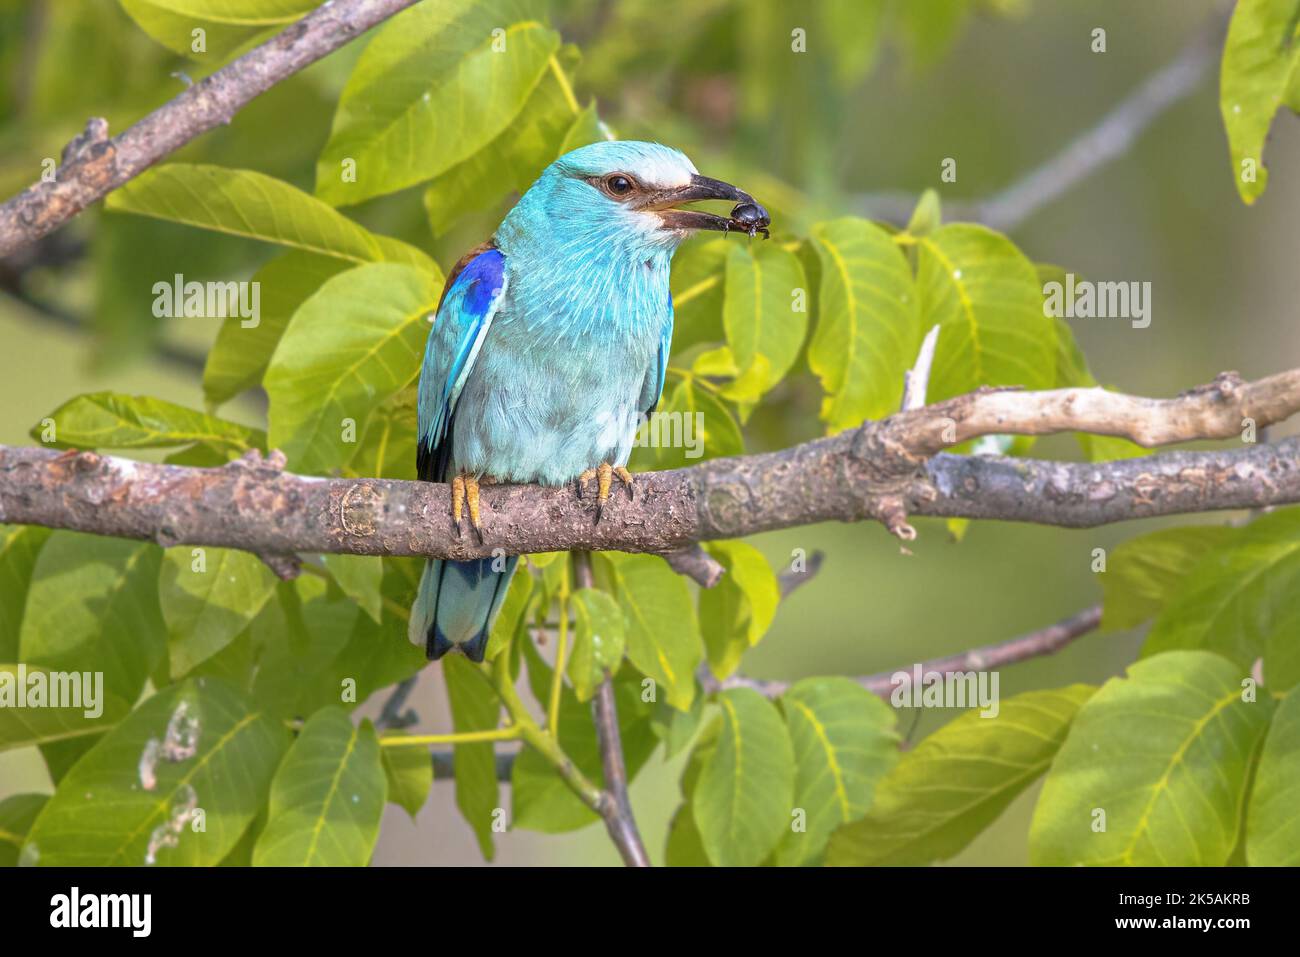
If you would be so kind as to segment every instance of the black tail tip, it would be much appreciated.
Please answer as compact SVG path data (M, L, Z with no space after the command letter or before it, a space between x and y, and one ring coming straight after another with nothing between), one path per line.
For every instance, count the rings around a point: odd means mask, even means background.
M474 663L480 663L484 660L488 639L488 633L486 629L480 631L468 642L456 644L446 638L435 625L430 630L426 638L426 655L428 660L436 661L452 650L458 650Z
M430 628L426 638L426 655L428 660L437 661L456 646L451 642L434 626Z

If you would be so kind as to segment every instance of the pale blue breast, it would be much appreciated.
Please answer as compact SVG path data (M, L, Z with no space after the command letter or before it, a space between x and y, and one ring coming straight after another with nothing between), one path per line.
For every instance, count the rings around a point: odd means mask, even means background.
M670 254L632 265L620 258L591 271L577 288L558 281L555 272L513 270L507 256L508 283L505 295L457 403L452 458L455 468L512 482L566 483L600 462L625 465L631 452L647 378L658 379L660 342L673 319L668 286Z

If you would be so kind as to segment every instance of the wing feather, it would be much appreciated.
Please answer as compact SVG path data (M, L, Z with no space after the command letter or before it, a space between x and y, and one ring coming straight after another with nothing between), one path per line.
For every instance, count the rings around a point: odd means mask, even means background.
M504 294L507 282L503 254L489 243L476 248L459 261L448 277L427 343L418 388L417 475L428 481L445 481L452 447L457 401L486 337Z

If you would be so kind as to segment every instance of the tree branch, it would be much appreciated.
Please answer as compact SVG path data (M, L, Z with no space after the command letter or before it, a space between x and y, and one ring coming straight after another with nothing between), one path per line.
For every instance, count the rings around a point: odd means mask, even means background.
M1142 517L1300 503L1300 438L1231 450L1166 453L1106 463L1073 463L940 453L941 449L984 434L1043 434L1073 430L1128 437L1146 445L1239 436L1245 418L1261 429L1300 410L1299 368L1246 384L1230 372L1177 398L1157 401L1089 388L1031 392L985 389L777 452L711 460L690 468L639 475L635 500L618 500L597 525L593 503L577 498L569 488L486 486L482 498L485 542L457 534L450 520L450 495L446 485L379 479L344 480L292 475L278 470L275 452L268 461L246 457L216 470L147 463L96 454L0 446L0 522L38 525L155 542L239 548L260 554L329 553L430 556L457 560L557 550L617 550L666 554L705 541L830 521L878 520L901 539L915 537L908 515L1009 520L1069 527L1089 527Z
M1101 621L1102 606L1095 605L1051 625L1012 639L921 663L922 673L937 672L941 674L999 668L1034 658L1054 654L1075 640L1097 629ZM736 674L720 682L703 664L699 676L703 690L710 694L733 687L748 687L774 699L788 690L790 682L748 678ZM855 679L865 688L888 701L894 688L893 677L901 671L909 673L912 665ZM453 757L451 751L433 751L432 758L437 779L450 778L453 774ZM496 757L498 778L503 781L510 780L514 752L497 752Z
M83 133L66 146L54 181L39 182L0 206L0 258L43 237L90 205L204 132L230 121L245 104L418 0L331 0L253 50L193 85L113 139L109 139L105 120L93 117Z
M649 867L650 862L632 810L627 787L627 775L612 679L607 668L592 700L593 717L601 754L606 800L602 814L609 834L626 865L632 867ZM589 553L577 552L573 555L575 583L578 588L590 588L594 585Z
M995 670L1007 665L1055 653L1078 638L1097 629L1101 622L1102 606L1094 605L1054 624L1012 639L920 663L921 674L938 673L944 675L960 672ZM703 688L709 693L736 687L751 688L770 698L777 698L788 689L791 682L748 678L737 674L720 681L706 667L702 666L699 676ZM910 677L911 665L854 679L870 692L888 701L896 688L895 676L901 673Z
M1124 155L1155 120L1195 91L1216 59L1227 20L1217 15L1200 30L1174 59L1150 75L1141 85L1092 126L1043 163L1024 174L1001 191L981 201L945 201L946 218L976 221L1008 232L1112 161ZM860 194L856 204L863 215L898 223L906 223L916 203L916 196L908 191L894 190Z

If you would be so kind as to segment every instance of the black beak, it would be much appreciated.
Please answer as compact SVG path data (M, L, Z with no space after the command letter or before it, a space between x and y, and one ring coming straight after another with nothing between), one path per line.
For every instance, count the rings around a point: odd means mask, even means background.
M658 211L665 229L691 230L742 231L752 236L760 232L767 238L770 216L749 194L726 182L695 174L688 185L674 189L658 191L643 207ZM735 203L731 216L727 218L696 210L687 210L676 208L683 204L709 200L723 200Z

